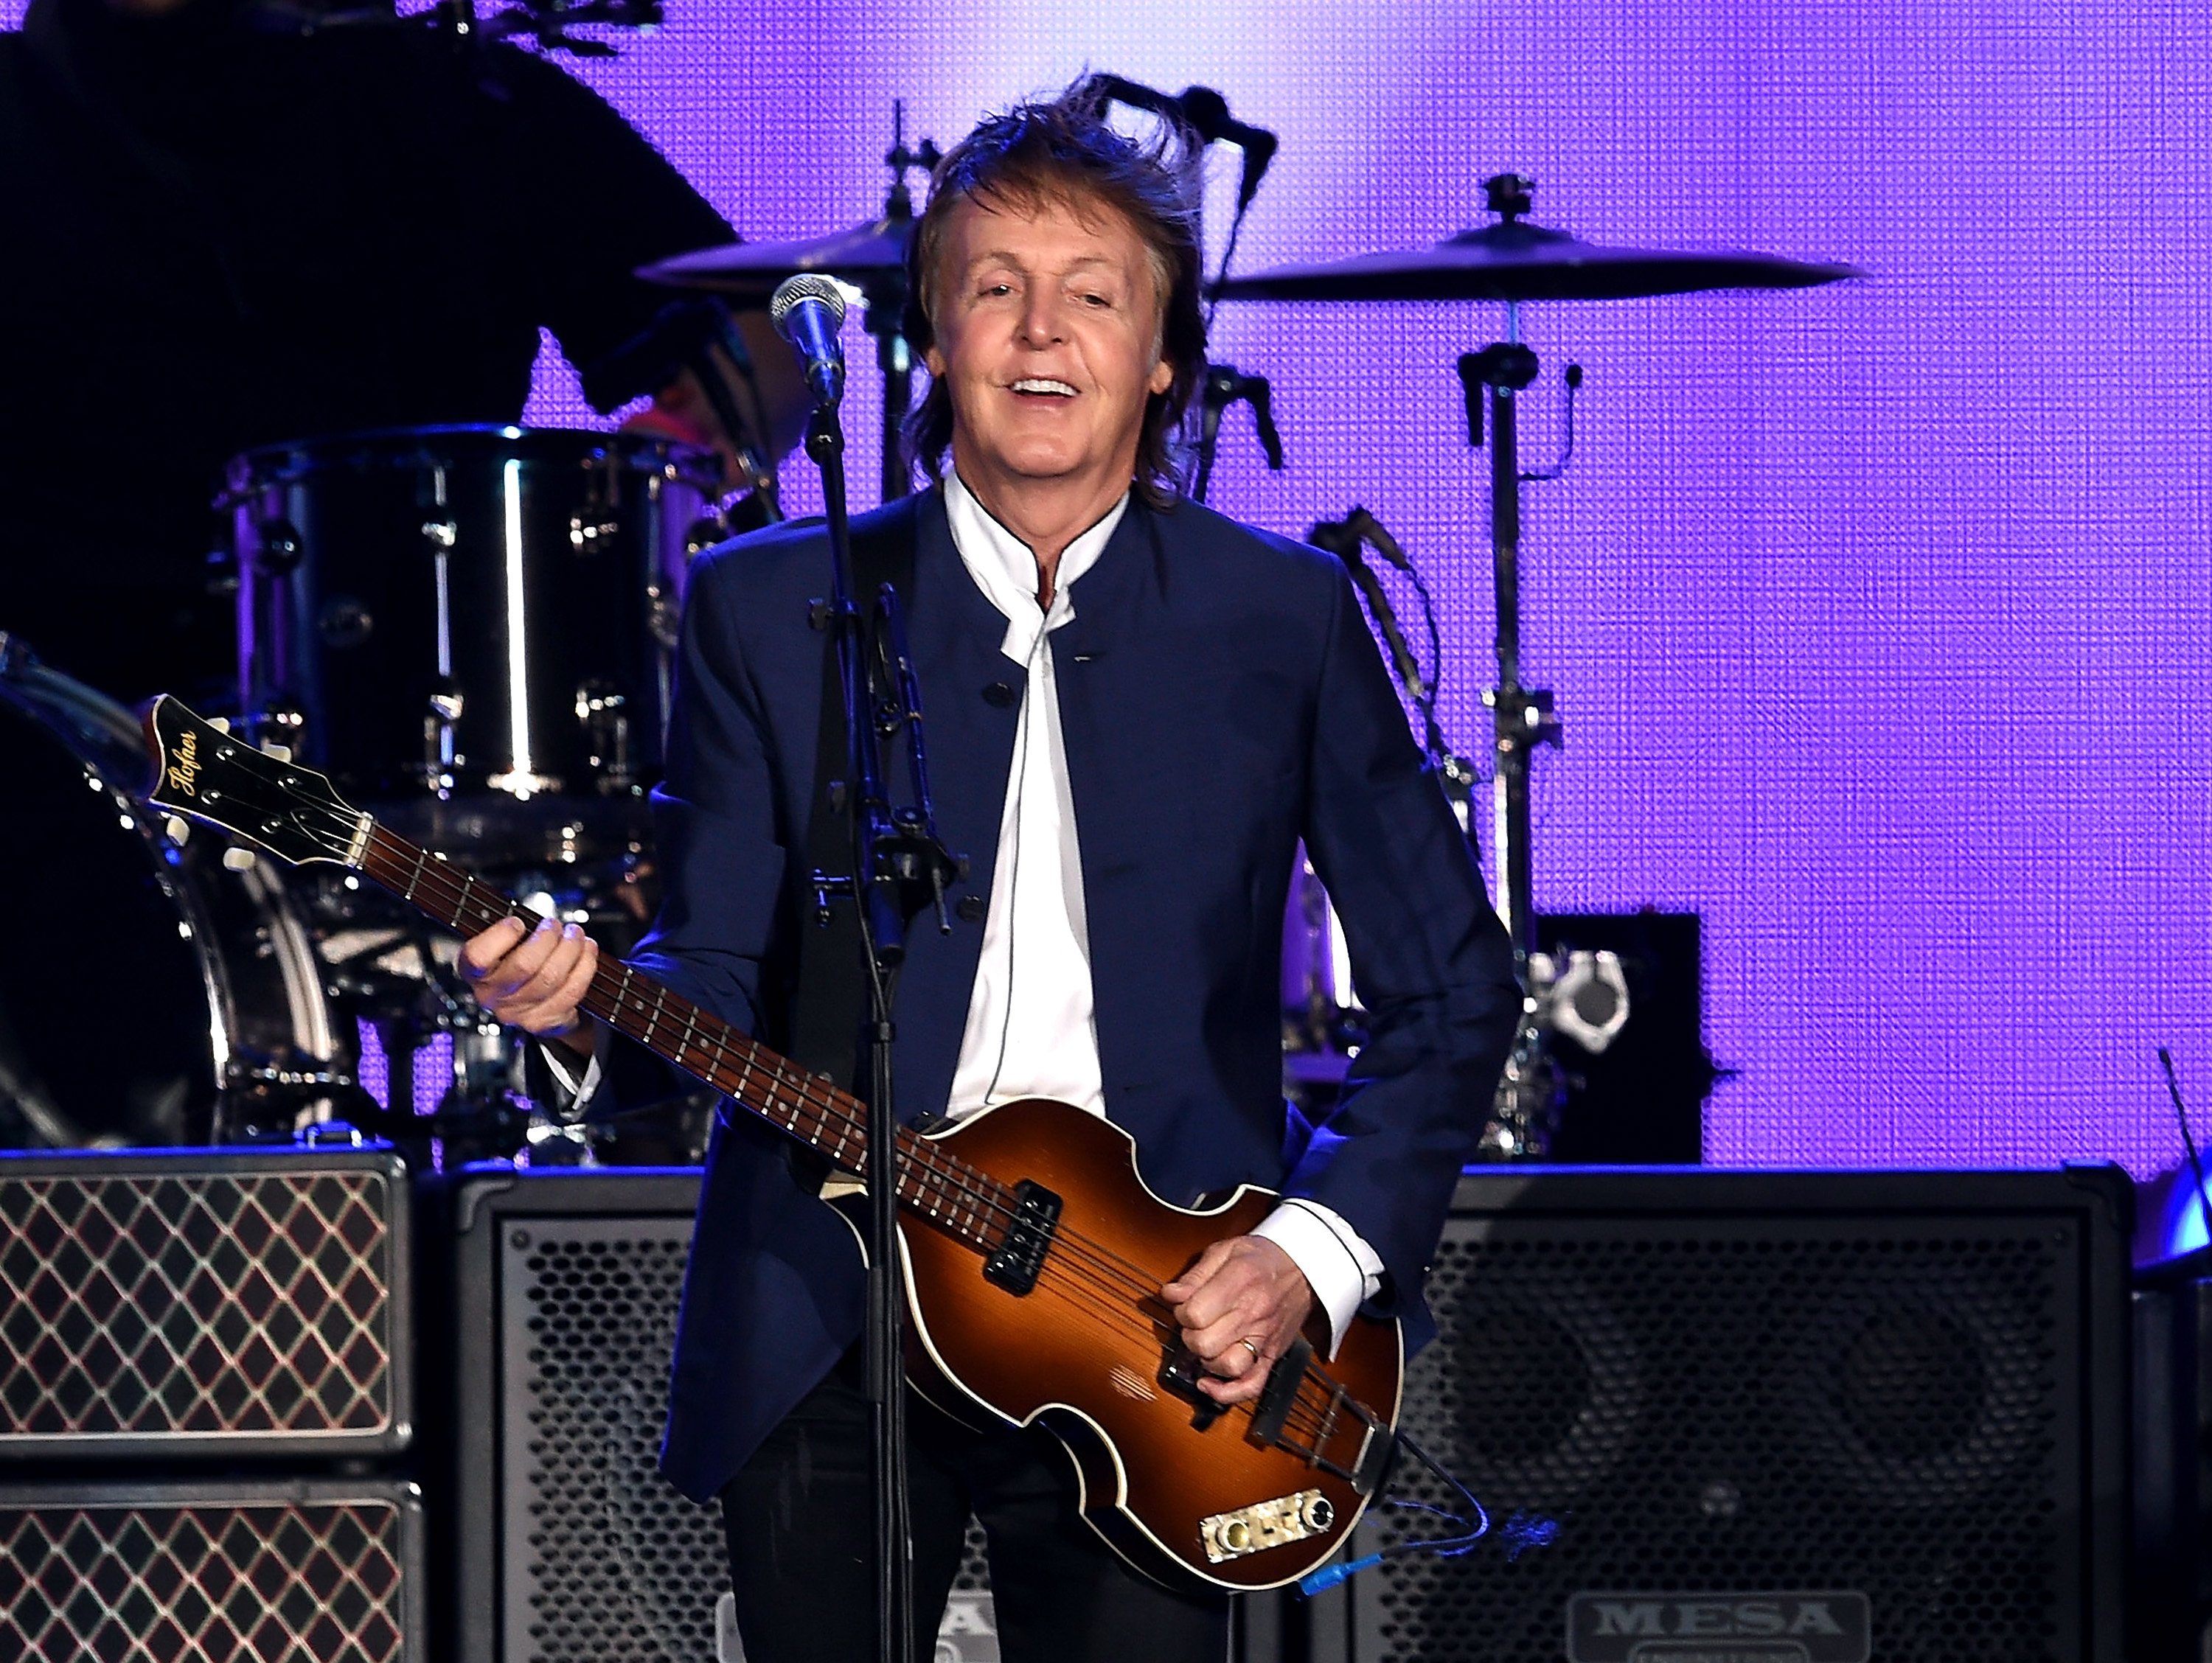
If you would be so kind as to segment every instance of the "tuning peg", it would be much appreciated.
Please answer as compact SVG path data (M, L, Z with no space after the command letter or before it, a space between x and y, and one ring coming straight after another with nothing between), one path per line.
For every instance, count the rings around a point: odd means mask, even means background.
M254 850L242 847L233 847L225 850L222 863L228 871L242 873L252 870L258 859Z
M167 816L164 822L165 834L173 845L182 846L186 842L191 830L190 823L181 816L173 814Z
M216 716L206 719L208 725L221 732L228 733L231 730L231 725L228 717Z

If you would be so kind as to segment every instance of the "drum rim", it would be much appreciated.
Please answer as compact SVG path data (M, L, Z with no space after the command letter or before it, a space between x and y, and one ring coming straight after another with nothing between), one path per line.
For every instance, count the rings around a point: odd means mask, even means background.
M540 439L574 440L634 467L641 458L652 458L657 465L637 471L656 471L672 466L708 500L719 501L723 493L721 459L712 449L652 433L504 423L445 423L345 430L273 441L235 452L225 464L224 474L233 493L264 489L283 482L283 472L312 470L314 454L355 446L368 448L462 438L520 444Z
M179 859L162 815L143 794L145 780L118 778L122 744L143 734L137 714L100 689L33 659L0 668L0 704L42 731L129 818L125 832L146 855L152 883L175 913L198 975L196 1004L205 1011L209 1102L213 1130L222 1132L227 1100L242 1085L243 1041L254 1013L238 985L233 957L255 950L238 934L207 885L216 879L191 858ZM328 1069L337 1058L338 1027L300 899L261 862L236 877L274 962L284 1003L284 1023L292 1037L295 1066ZM115 756L104 756L94 746L102 739L118 747Z

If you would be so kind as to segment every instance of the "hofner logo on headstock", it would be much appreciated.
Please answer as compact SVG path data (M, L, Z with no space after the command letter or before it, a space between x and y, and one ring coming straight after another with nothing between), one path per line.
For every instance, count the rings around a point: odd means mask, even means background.
M187 729L180 737L174 758L166 769L166 779L170 786L189 797L198 797L195 781L201 768L197 754L197 733Z
M1858 1592L1613 1593L1582 1591L1569 1599L1567 1656L1571 1663L1868 1663L1871 1649L1870 1601Z

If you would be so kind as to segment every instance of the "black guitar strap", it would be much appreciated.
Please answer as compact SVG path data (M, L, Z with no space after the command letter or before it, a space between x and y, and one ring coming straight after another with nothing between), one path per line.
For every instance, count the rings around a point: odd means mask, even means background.
M850 822L842 802L832 804L832 786L842 785L849 771L842 687L834 638L823 630L822 694L810 822L801 860L795 862L790 885L798 920L797 968L790 1011L789 1052L793 1060L850 1091L857 1077L867 1005L857 910L849 900L833 900L827 926L817 924L811 874L849 875L852 849ZM866 625L882 585L890 584L899 597L902 611L910 606L915 563L919 495L888 513L852 525L853 598Z

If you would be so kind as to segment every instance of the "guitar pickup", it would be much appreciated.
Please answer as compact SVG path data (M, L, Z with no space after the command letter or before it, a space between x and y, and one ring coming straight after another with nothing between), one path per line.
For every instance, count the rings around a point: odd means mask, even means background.
M1020 1297L1034 1289L1054 1240L1063 1205L1061 1197L1031 1180L1023 1180L1015 1186L1012 1217L1000 1246L985 1260L983 1273L986 1280Z
M1178 1345L1167 1351L1157 1377L1158 1384L1170 1393L1193 1405L1193 1429L1206 1431L1224 1412L1223 1407L1200 1389L1199 1383L1206 1375L1201 1361L1188 1348Z

